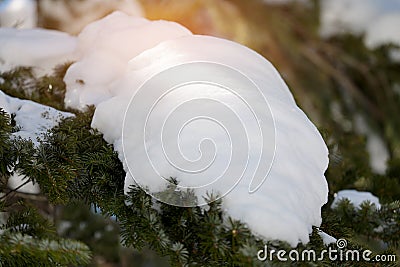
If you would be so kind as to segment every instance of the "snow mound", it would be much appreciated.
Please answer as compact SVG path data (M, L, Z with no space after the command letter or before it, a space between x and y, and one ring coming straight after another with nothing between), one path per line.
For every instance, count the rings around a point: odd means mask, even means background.
M380 205L379 200L376 196L372 195L370 192L361 192L354 190L342 190L335 194L335 198L331 206L331 208L335 208L338 204L338 202L344 199L348 199L355 207L355 208L359 208L362 203L366 201L368 201L372 204L374 204L377 209L380 209Z
M381 45L391 43L400 46L400 36L398 33L398 26L400 22L400 0L387 0L383 1L371 0L322 0L321 5L321 25L320 32L323 37L327 37L348 32L358 34L365 34L365 42L368 47L375 48Z
M22 33L34 41L26 42L26 37L14 40L15 31L3 40L14 41L17 47L31 49L24 59L15 53L6 61L21 65L45 63L50 51L56 50L51 57L57 61L74 47L77 60L68 70L64 79L67 85L65 102L67 106L80 109L92 104L96 106L92 127L103 133L106 141L113 144L127 172L125 188L137 182L156 191L164 188L166 181L159 177L174 177L187 186L196 187L196 196L200 199L204 195L202 189L197 190L197 183L209 182L213 186L211 191L224 194L223 204L227 214L246 223L253 232L267 239L279 239L294 245L308 242L313 225L318 226L321 222L321 206L326 203L328 188L324 173L328 164L328 150L317 129L297 106L288 88L272 64L255 52L239 44L214 37L193 35L185 28L175 23L163 21L150 21L117 12L87 26L76 39L60 33L50 36L39 30ZM37 105L24 103L4 98L0 103L9 112L18 112L16 118L22 127L40 127L30 130L33 139L57 117L41 122L39 118L43 112ZM201 114L187 124L172 125L182 128L178 135L173 126L170 133L177 135L163 135L168 124L163 124L172 114L181 120L195 114ZM209 174L201 177L202 171L197 171L200 180L192 179L189 171L197 162L206 163L204 170ZM149 159L157 163L157 177L146 171L142 177L137 176L149 163ZM187 83L163 95L158 95L171 87L171 82L193 79L194 83ZM174 165L175 158L167 158L165 153L174 145L181 152L171 156L181 156L178 165ZM55 47L43 44L42 33L56 43ZM24 112L25 108L29 114L29 125L25 125ZM59 42L64 36L67 43L64 48ZM139 123L148 120L150 129ZM141 107L149 108L155 102L154 108L149 112ZM32 118L37 118L38 122L33 125ZM156 80L156 87L148 86ZM146 154L137 153L143 150L144 145ZM220 177L225 172L232 175ZM144 141L140 138L145 130ZM196 80L200 75L203 80Z
M81 59L71 66L66 75L67 90L66 105L83 110L87 104L97 105L91 126L102 132L106 141L113 144L127 172L124 188L136 183L129 171L130 167L143 166L149 163L146 155L131 153L124 154L124 147L135 148L144 144L135 137L142 131L140 127L124 137L124 146L122 137L124 117L132 97L139 92L142 85L152 77L177 66L198 62L214 64L236 71L249 79L259 88L259 92L240 87L240 96L249 101L250 109L235 99L235 95L214 86L195 84L177 91L164 100L150 119L155 123L145 141L148 154L156 164L160 176L176 178L189 186L196 184L197 180L190 181L190 175L168 164L160 150L158 133L162 126L162 121L169 112L168 108L186 99L194 103L196 99L206 98L215 100L236 111L240 120L245 126L249 138L260 136L255 130L258 123L251 114L251 108L258 114L273 113L272 133L268 132L269 141L263 143L259 140L249 141L248 169L238 183L234 183L235 176L226 182L236 186L224 196L223 205L229 215L246 223L254 232L268 239L278 239L286 241L294 246L300 242L308 242L312 226L321 224L320 208L327 200L328 189L324 174L328 164L328 150L318 131L296 104L289 90L273 66L257 53L239 44L214 37L193 35L186 29L176 24L163 21L150 22L144 19L132 18L120 13L114 13L104 19L87 26L79 36L78 53ZM181 143L182 153L193 161L200 155L198 148L208 155L213 148L198 142L211 137L217 150L215 161L208 171L223 172L224 165L229 159L229 146L226 133L211 123L203 121L186 128L182 133ZM249 194L249 186L252 182L252 174L256 172L257 164L266 170L272 165L264 183L253 193ZM150 174L142 178L145 185L157 191L165 186L164 179L153 179ZM132 107L138 111L136 115L139 121L148 115L139 106L149 104L146 91L142 91L145 97ZM233 76L223 77L216 67L216 74L210 74L209 79L224 79L228 82L237 79ZM241 132L235 125L228 125L230 136L239 136ZM218 115L212 103L208 103L203 110ZM163 144L175 144L176 136L167 136ZM217 192L226 190L224 183L218 183L212 190ZM257 161L263 152L271 156L264 162ZM242 162L233 162L229 165L238 168ZM236 151L246 148L243 142ZM187 112L202 110L194 107ZM268 105L264 101L260 94L265 97ZM172 77L165 80L166 85ZM134 126L138 120L132 120ZM183 79L189 76L181 75ZM148 95L154 98L158 95Z
M8 71L19 66L25 66L34 67L35 73L39 76L52 73L53 68L58 64L62 64L75 59L73 51L76 49L76 38L64 33L52 30L36 29L26 29L4 28L0 28L0 72Z
M43 138L45 133L59 123L62 118L73 116L73 114L59 111L53 108L46 106L27 100L21 100L17 98L11 97L0 91L0 107L9 114L12 115L19 130L11 134L15 138L22 137L20 138L31 140L35 145L39 145L39 140ZM7 185L12 189L16 188L23 183L26 178L18 174L16 171L10 178ZM28 184L18 190L19 192L30 193L34 194L40 192L37 184L28 183Z
M152 47L165 40L191 34L189 30L178 24L173 22L163 21L150 21L144 18L132 17L121 12L117 11L100 20L92 23L85 27L78 37L78 45L77 50L80 60L70 66L65 76L64 80L67 86L65 101L66 106L83 110L88 105L95 105L111 97L116 94L115 89L112 85L126 69L128 61L142 52Z

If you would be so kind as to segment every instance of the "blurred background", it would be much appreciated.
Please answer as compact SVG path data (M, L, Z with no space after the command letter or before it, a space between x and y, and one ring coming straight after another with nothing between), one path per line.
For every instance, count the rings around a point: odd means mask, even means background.
M319 128L330 150L330 165L326 174L330 189L330 200L338 190L348 188L369 191L379 196L382 202L399 199L400 145L400 0L210 0L120 0L112 1L90 0L13 0L2 0L0 4L0 26L26 28L39 27L60 30L77 36L85 25L116 10L120 10L132 15L145 17L152 20L164 19L178 22L197 34L205 34L230 39L250 47L272 62L288 85L298 104ZM121 246L118 237L118 224L111 219L105 219L96 210L85 207L77 210L77 204L59 210L55 215L60 235L81 240L90 246L94 252L93 266L161 266L166 264L166 260L157 256L151 251L137 252Z

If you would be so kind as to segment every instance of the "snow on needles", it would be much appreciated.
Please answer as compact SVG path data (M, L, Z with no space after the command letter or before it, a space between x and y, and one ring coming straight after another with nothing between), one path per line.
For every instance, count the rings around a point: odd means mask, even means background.
M45 106L29 100L21 100L17 98L11 97L0 91L0 107L9 114L14 116L14 119L18 127L18 131L12 133L13 136L31 140L35 145L38 145L38 139L41 139L47 131L57 125L62 118L73 116L71 113L59 111L51 107Z
M335 197L333 203L331 204L331 208L335 208L341 200L346 199L347 199L353 204L356 209L359 209L362 203L367 202L374 205L376 209L380 209L381 206L378 198L369 192L362 192L354 190L341 190L335 194Z
M242 178L231 191L224 196L223 204L227 214L246 223L254 233L266 238L283 240L294 246L300 242L307 243L313 226L321 225L321 206L326 203L328 190L324 173L328 165L328 150L317 129L302 111L298 108L290 91L272 64L257 53L239 44L215 37L192 35L189 30L175 23L164 21L150 21L117 12L87 26L77 38L76 54L78 59L68 70L65 77L67 88L65 104L70 107L84 110L87 105L96 105L92 126L102 132L106 141L113 144L126 171L125 190L135 182L129 171L131 166L140 168L148 163L150 157L160 177L176 177L180 181L191 183L189 172L182 172L168 161L159 146L160 140L159 131L173 107L180 106L182 102L194 103L198 100L209 100L203 107L194 105L186 111L205 111L220 118L225 119L214 106L216 102L233 111L241 125L237 124L218 126L202 121L191 124L187 127L180 125L184 130L177 136L165 136L163 145L178 144L185 159L180 166L184 169L199 157L209 154L200 143L210 137L214 145L215 159L207 170L207 178L212 178L225 170L225 164L237 169L241 163L229 154L229 137L241 135L241 126L245 128L244 141L237 143L236 151L247 153L248 161ZM161 98L151 115L139 107L153 104L148 101L158 97L154 88L148 88L149 92L140 87L158 74L177 66L194 62L209 63L217 71L209 75L210 80L221 79L227 82L236 81L237 77L223 76L233 70L251 81L251 86L237 88L239 95L216 85L194 83ZM137 120L133 120L133 125L149 115L150 129L144 140L137 139L145 126L139 125L130 132L126 132L122 138L124 117L128 109L130 101L140 94L146 96L138 102L133 101ZM271 167L264 183L253 193L249 194L249 185L258 165L268 167L270 162ZM268 126L272 130L262 139L256 129L263 121L252 115L269 113L274 117ZM144 174L148 187L157 188L164 186L163 179L154 180ZM262 153L274 153L271 162L257 161ZM147 155L138 155L136 149L145 145ZM226 190L221 183L217 183L214 191ZM177 76L165 79L166 84L176 78L186 78ZM128 150L124 152L123 141ZM223 129L231 130L228 134Z
M31 140L35 146L39 144L38 140L42 139L47 131L57 125L62 118L73 116L73 114L59 111L53 108L46 106L27 100L21 100L7 95L0 91L0 107L11 116L12 115L18 128L18 131L12 133L12 137L16 138L20 137L24 139ZM9 187L13 189L17 187L23 183L25 178L16 172L13 173L8 182ZM38 188L37 184L29 183L17 191L28 193L38 193Z

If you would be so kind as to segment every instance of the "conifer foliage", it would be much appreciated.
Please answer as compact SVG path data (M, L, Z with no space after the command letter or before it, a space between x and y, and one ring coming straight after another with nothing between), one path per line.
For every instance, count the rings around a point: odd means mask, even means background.
M272 249L281 249L290 250L290 246L278 240L268 242L254 235L246 225L229 217L221 207L223 199L212 202L207 207L184 208L159 203L138 187L131 187L129 195L124 195L123 190L125 174L120 161L112 146L104 141L101 134L89 126L95 108L89 107L86 112L72 111L76 115L65 119L50 131L36 148L31 141L11 137L11 133L18 127L12 119L12 115L0 110L0 163L2 194L0 200L1 210L5 215L1 227L0 266L80 266L88 264L92 258L92 252L88 246L77 240L65 239L58 234L49 214L44 214L43 209L29 197L7 188L7 180L11 173L17 171L26 176L25 180L40 184L41 194L51 205L63 205L83 202L100 211L103 216L116 218L123 245L140 250L148 247L162 256L167 256L172 266L265 266L265 262L257 260L257 252L267 244ZM395 254L400 244L400 205L397 192L385 196L389 204L385 204L378 210L367 202L359 208L344 199L335 209L325 206L323 210L323 223L320 229L313 230L308 245L300 244L296 249L300 251L308 249L319 251L326 248L319 234L321 230L333 236L348 239L350 247L360 250L370 249L375 253ZM25 91L17 90L13 85L28 86L32 89L29 94L24 93L23 97L52 105L65 110L62 102L64 86L62 82L63 72L57 72L51 77L35 78L30 69L21 68L2 74L4 81L1 89L9 94L20 96ZM348 177L347 182L353 177L351 162L344 161L339 165L333 165L327 175L340 173L342 178ZM56 85L44 97L39 97L41 88L51 85L53 81ZM298 265L333 264L326 260L325 262L297 262ZM391 179L385 176L378 176L380 183L391 183ZM174 188L170 188L165 193L177 198ZM386 252L376 247L379 242L385 242ZM338 266L346 266L346 262L334 262ZM348 136L348 140L358 140L356 136ZM275 259L274 264L288 264ZM190 198L189 192L179 197ZM211 200L216 197L211 195L207 197ZM357 153L366 153L360 149ZM368 263L357 263L361 266Z
M128 195L124 195L125 172L113 146L105 142L101 134L90 126L95 107L90 107L84 112L67 109L64 104L65 86L63 78L71 62L55 68L53 75L38 77L30 67L19 67L7 72L0 73L0 90L11 96L31 100L64 111L72 112L75 116L66 118L47 133L36 147L32 141L13 136L20 128L13 114L8 114L0 107L0 266L96 266L95 258L102 256L109 262L121 262L121 251L126 248L142 251L150 250L163 257L173 266L396 266L400 260L400 135L399 104L400 64L389 60L388 55L392 45L371 51L363 45L362 38L351 35L324 41L313 35L317 11L298 9L299 13L282 23L282 16L288 17L288 8L269 7L274 10L267 17L263 11L253 16L262 1L251 1L257 8L252 8L248 19L256 29L274 25L283 26L270 29L271 40L277 43L282 55L287 55L293 71L288 71L288 84L305 90L294 91L299 100L308 98L312 99L319 120L318 124L330 151L330 163L326 175L329 185L329 201L322 209L322 225L312 230L309 244L300 244L294 249L300 252L311 249L319 252L330 247L335 248L335 244L325 244L320 232L348 240L347 248L360 251L371 250L373 255L396 255L398 261L381 263L333 261L326 258L322 261L280 261L275 255L273 261L261 262L256 255L266 244L270 250L291 250L290 245L278 240L264 240L251 231L245 224L229 217L222 207L223 198L206 206L190 208L177 207L158 202L138 187L132 186ZM371 171L366 148L366 138L353 128L347 126L356 113L371 119L372 129L379 133L387 144L390 156L386 173L378 174ZM356 207L346 198L331 208L335 193L343 189L353 189L370 192L380 198L381 208L367 202ZM17 172L24 177L24 184L32 182L40 185L41 194L33 195L19 192L17 188L12 190L7 186L10 176ZM194 201L191 192L177 193L173 185L163 192L164 197L179 198L184 201ZM120 235L113 238L95 238L89 235L105 225L116 226L108 234ZM331 102L337 102L342 116L333 115ZM247 1L231 0L241 6ZM78 221L77 214L85 214L84 219ZM207 195L210 201L217 196ZM71 210L77 211L72 217Z
M77 266L89 263L91 257L91 253L88 247L79 241L60 238L56 233L55 227L52 222L40 213L39 209L14 190L7 189L7 180L12 172L18 170L25 174L32 174L31 167L36 166L35 157L40 150L36 151L31 141L20 139L11 139L10 135L13 129L10 115L0 109L0 126L1 146L0 151L1 159L0 174L2 194L0 198L0 208L3 215L3 222L0 226L0 266L62 266L73 265ZM38 181L30 178L34 176L27 176L27 181Z

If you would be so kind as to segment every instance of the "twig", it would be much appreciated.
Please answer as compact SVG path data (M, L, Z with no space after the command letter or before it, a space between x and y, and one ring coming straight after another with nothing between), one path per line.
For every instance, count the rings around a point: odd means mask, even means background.
M345 74L335 68L319 55L307 46L305 46L300 50L307 59L333 78L344 88L352 95L354 99L356 99L368 110L373 111L371 112L377 120L381 120L383 116L382 112L367 98L361 93L359 89L351 80L347 78Z
M28 179L26 182L25 180L25 182L14 189L11 190L4 195L0 197L0 200L3 200L5 198L9 195L13 193L16 193L17 189L18 190L30 182Z

